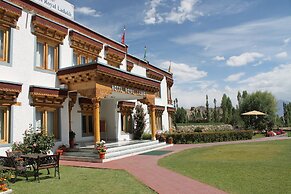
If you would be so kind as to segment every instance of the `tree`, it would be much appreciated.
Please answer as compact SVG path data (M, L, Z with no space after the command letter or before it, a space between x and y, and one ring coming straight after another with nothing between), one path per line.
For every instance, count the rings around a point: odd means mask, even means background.
M264 92L258 91L256 92L251 94L247 94L243 99L240 110L240 115L243 113L250 111L255 110L263 112L267 114L267 116L257 116L259 117L251 116L253 117L246 116L242 116L246 129L247 128L264 129L273 127L275 122L276 108L276 100L274 96L269 92ZM244 97L244 92L243 95Z
M146 113L145 115L144 110L142 106L143 105L137 105L135 109L136 111L134 115L134 119L135 127L134 126L133 133L134 139L141 139L141 137L144 132L146 121L145 123L145 119Z
M228 98L226 94L224 94L221 101L222 115L222 122L227 123L227 124L231 123L232 119L232 110L233 108L232 103L229 97Z
M180 108L178 107L175 113L175 122L178 123L186 123L187 121L187 114L186 110L182 107Z
M283 117L284 123L285 126L288 127L291 125L291 103L285 104L287 103L283 103L283 107L284 113Z
M208 99L208 95L206 95L206 118L208 123L210 120L209 107Z
M214 97L214 107L213 116L214 120L213 118L214 122L218 122L218 116L216 103L217 103L216 99Z

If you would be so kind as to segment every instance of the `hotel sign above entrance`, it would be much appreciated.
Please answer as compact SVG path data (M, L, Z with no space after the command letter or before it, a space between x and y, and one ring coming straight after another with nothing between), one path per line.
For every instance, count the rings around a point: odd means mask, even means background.
M69 19L74 20L74 5L73 5L68 2L64 0L30 0L54 12Z
M141 90L133 89L125 87L120 86L112 85L112 90L115 92L130 94L134 95L138 95L142 96L146 95L146 92Z

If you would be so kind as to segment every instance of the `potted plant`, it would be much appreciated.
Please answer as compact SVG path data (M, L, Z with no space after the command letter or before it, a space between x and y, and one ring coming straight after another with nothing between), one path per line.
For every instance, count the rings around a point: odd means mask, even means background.
M74 131L70 131L69 134L69 140L70 148L74 148L75 143L75 139L76 133Z
M60 145L56 151L56 153L62 155L63 153L63 152L67 151L67 146L63 144L61 145Z
M105 154L107 150L107 147L105 145L106 142L102 140L100 141L102 142L96 142L96 149L99 154L99 158L101 159L105 159Z
M171 137L167 137L167 143L169 144L173 144L173 137L169 136Z

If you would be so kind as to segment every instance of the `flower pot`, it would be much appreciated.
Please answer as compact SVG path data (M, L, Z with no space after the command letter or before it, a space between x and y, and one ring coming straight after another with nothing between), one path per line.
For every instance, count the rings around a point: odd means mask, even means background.
M105 153L104 152L100 152L99 155L100 160L101 159L105 159Z
M57 149L56 152L57 154L62 155L63 155L63 150Z

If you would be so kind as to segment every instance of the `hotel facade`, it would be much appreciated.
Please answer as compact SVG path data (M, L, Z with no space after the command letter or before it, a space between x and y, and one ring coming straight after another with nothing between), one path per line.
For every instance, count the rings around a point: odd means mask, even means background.
M56 146L69 143L69 131L74 131L76 135L76 142L99 142L100 140L121 141L132 139L132 132L134 125L133 116L136 104L142 104L146 114L146 132L151 133L154 140L156 130L170 131L172 127L172 116L174 112L171 96L171 90L173 83L172 73L163 70L146 61L128 53L128 46L113 40L74 21L74 6L62 0L9 0L5 1L1 0L0 5L0 142L0 154L3 155L13 142L22 141L24 132L31 124L34 129L40 128L55 136Z

